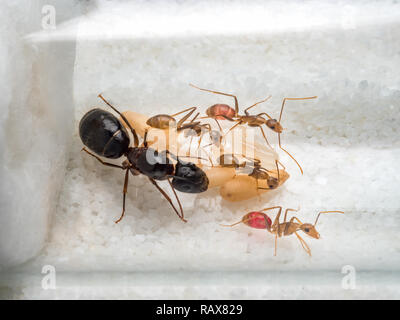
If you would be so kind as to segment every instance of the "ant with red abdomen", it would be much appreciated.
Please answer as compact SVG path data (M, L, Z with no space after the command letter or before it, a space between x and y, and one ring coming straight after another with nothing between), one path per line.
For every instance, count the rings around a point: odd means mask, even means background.
M288 211L299 211L294 209L286 209L283 222L279 222L280 217L282 210L282 206L275 206L273 207L265 208L259 211L246 214L241 221L230 225L223 225L221 226L231 227L243 223L253 228L264 229L275 235L275 245L274 254L276 257L277 245L277 238L294 234L299 240L304 250L311 256L311 250L305 241L300 236L297 232L301 231L313 238L317 239L321 238L315 227L318 221L320 214L325 213L345 213L342 211L323 211L319 212L315 221L314 224L306 223L302 223L298 218L294 216L288 221L286 221ZM262 211L268 211L275 209L279 209L277 216L275 218L273 223L271 225L271 219Z
M239 125L246 124L250 127L259 127L266 142L269 147L272 148L268 140L262 127L265 124L270 129L278 134L278 140L279 148L291 157L295 162L303 175L303 169L297 161L287 150L282 147L280 135L283 131L283 128L280 122L281 122L284 107L287 100L305 100L318 98L317 96L298 98L284 98L282 103L279 120L273 119L268 113L264 112L255 115L251 115L248 111L252 108L261 103L266 101L272 97L270 96L265 99L254 104L244 110L245 115L239 115L239 113L237 97L231 94L205 89L199 88L193 85L190 85L200 90L222 95L234 97L235 101L235 108L233 117L232 115L232 111L227 109L227 111L223 110L217 115L225 119L237 123L230 128L226 134ZM218 109L215 105L207 109L207 115L211 118L216 117ZM279 177L279 173L278 162L275 163L278 171L278 179Z

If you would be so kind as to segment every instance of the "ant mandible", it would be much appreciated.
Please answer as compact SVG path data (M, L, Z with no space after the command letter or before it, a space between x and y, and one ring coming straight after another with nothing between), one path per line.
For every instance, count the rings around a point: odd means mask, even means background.
M236 223L229 225L223 225L221 226L231 227L243 223L253 228L264 229L275 235L275 245L274 254L276 257L277 247L277 238L280 237L295 234L299 240L304 250L311 256L311 250L304 240L297 232L301 231L313 238L317 239L321 238L315 227L318 221L320 214L325 213L345 213L342 211L323 211L319 212L315 221L314 224L306 223L302 223L298 218L294 216L287 222L287 215L288 211L299 211L294 209L286 209L283 222L281 224L279 221L282 210L282 206L275 206L273 207L265 208L256 212L251 212L243 216L242 220ZM271 223L271 219L262 211L274 210L272 209L279 209L277 216L275 218L273 223Z
M139 139L135 131L125 116L114 107L100 94L99 97L111 108L117 113L128 126L134 138L134 147L129 147L130 143L130 138L125 128L119 120L110 112L97 108L90 110L83 116L79 124L79 132L82 142L95 153L100 156L111 159L115 159L125 155L127 159L120 165L106 162L85 148L81 149L95 158L104 165L125 170L125 175L123 191L123 209L120 217L115 223L121 222L125 212L125 204L128 185L129 171L135 176L141 174L147 176L150 181L168 201L180 219L185 222L182 206L175 190L180 188L184 192L202 192L206 190L209 182L205 173L199 168L192 163L184 163L180 161L178 157L174 157L178 162L175 166L166 155L168 154L173 156L169 151L159 152L147 146L147 130L145 133L142 146L139 146ZM179 212L166 192L157 184L156 180L167 180L179 205ZM171 183L170 178L173 179Z

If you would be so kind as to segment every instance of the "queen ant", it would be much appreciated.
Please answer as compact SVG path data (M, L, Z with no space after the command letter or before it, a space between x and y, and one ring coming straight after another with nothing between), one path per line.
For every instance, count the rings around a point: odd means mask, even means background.
M287 215L288 211L299 211L294 209L285 209L284 220L281 224L279 221L282 210L282 206L275 206L273 207L265 208L256 212L251 212L243 216L242 220L230 225L223 225L221 226L231 227L243 223L253 228L264 229L275 235L275 245L274 254L276 257L277 247L277 238L294 234L299 240L304 250L311 256L311 250L305 241L300 236L297 232L301 231L313 238L319 239L320 235L317 231L315 227L318 221L320 214L325 213L345 213L342 211L323 211L319 212L315 221L314 224L306 223L302 223L298 218L294 216L287 222ZM273 223L271 223L271 219L262 211L274 210L272 209L279 209L277 216L275 218Z
M83 148L84 151L95 158L104 165L125 170L125 175L123 191L123 207L121 215L119 219L115 221L117 223L121 221L125 213L125 203L128 186L129 172L135 176L142 174L146 176L170 204L178 216L183 222L187 222L184 218L183 207L174 189L184 192L197 193L207 190L209 181L206 175L202 170L192 163L188 162L184 163L176 156L167 150L160 152L149 147L147 143L147 129L143 139L142 145L139 146L139 140L138 135L124 115L121 113L99 94L99 97L113 110L119 115L129 128L134 138L134 147L130 147L130 138L125 128L119 120L110 112L97 108L88 111L82 118L79 124L79 131L80 137L84 145L94 152L94 154ZM168 194L156 183L163 180L167 180L179 205L179 213ZM105 162L99 156L111 159L115 159L125 156L126 158L121 165ZM167 156L168 154L178 162L175 166Z

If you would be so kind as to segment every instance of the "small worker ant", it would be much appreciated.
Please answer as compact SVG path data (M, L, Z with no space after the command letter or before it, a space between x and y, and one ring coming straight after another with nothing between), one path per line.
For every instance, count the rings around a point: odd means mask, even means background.
M229 121L236 122L236 124L230 128L226 134L232 130L239 125L246 124L251 127L259 127L266 142L269 147L272 148L266 136L262 126L264 124L273 131L278 134L278 143L280 148L293 159L298 166L303 175L303 169L294 157L285 149L281 146L281 142L280 135L283 131L283 128L281 124L282 115L285 104L287 100L301 100L314 99L318 96L299 98L284 98L282 104L280 113L279 120L273 119L270 115L265 112L260 113L255 115L250 115L248 111L255 106L261 103L266 101L272 97L270 96L265 99L261 101L257 102L244 110L245 115L238 115L238 106L237 97L231 94L224 93L206 89L202 89L192 85L190 85L200 90L223 95L234 97L235 101L235 112L234 116L230 116L223 112L220 113L219 116L224 118ZM279 174L278 162L276 164L278 171L278 178ZM265 115L268 119L264 118Z
M111 159L115 159L125 156L126 160L120 165L105 162L97 156L85 148L81 149L95 158L104 165L125 170L125 175L123 191L123 207L121 217L115 222L118 223L123 218L125 211L125 202L128 185L129 171L135 176L141 174L147 176L150 181L168 201L180 219L185 222L182 206L176 193L175 189L185 192L196 193L207 190L209 181L205 173L199 168L192 163L183 163L178 158L168 151L159 152L147 146L147 130L145 133L142 146L139 146L139 140L138 135L124 115L121 113L99 94L99 97L112 109L119 114L122 119L128 126L134 138L134 147L130 147L130 138L125 128L119 120L110 112L97 108L88 111L82 118L79 124L79 131L80 137L84 145L98 155L104 157ZM167 180L174 194L179 206L179 213L171 199L163 189L157 184L157 180ZM175 166L166 155L167 154L179 161ZM171 183L170 178L173 179Z
M311 256L311 250L305 241L300 236L297 232L301 231L313 238L317 239L321 238L315 227L318 221L320 214L325 213L345 213L341 211L323 211L319 212L315 221L314 224L306 223L302 223L298 218L294 216L287 222L287 211L299 211L294 209L285 209L284 220L281 224L279 221L282 210L282 206L273 206L275 207L265 208L260 211L255 212L251 212L243 216L242 220L236 223L229 225L223 225L221 226L231 227L243 223L253 228L264 229L268 230L270 233L275 234L275 245L274 254L276 257L277 245L277 238L280 237L295 234L299 240L304 250ZM274 209L279 209L278 213L273 223L271 225L271 220L263 211L273 210Z
M218 162L221 167L233 168L237 169L242 168L251 168L252 171L247 175L256 179L257 186L257 189L276 189L279 185L279 179L273 177L268 174L269 170L261 166L261 162L259 159L246 157L247 156L241 155L246 159L252 161L252 165L245 161L240 164L238 160L233 154L224 154L219 157ZM258 187L258 180L266 180L268 188Z
M191 86L197 89L204 91L211 92L217 94L233 97L235 101L235 109L226 104L215 104L209 107L206 111L206 117L202 117L198 119L205 119L210 118L215 120L221 132L222 128L218 120L226 120L228 116L228 118L233 118L237 116L239 111L238 102L237 97L231 94L200 88L192 84L188 84Z

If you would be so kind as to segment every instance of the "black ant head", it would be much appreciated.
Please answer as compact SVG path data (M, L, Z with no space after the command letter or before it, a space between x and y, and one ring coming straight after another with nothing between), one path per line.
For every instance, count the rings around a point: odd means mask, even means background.
M279 122L275 119L268 119L266 123L267 126L272 130L278 133L282 133L283 129L283 128Z
M311 237L317 239L321 238L320 237L320 235L317 231L314 225L307 223L303 223L305 224L300 225L300 229L305 233Z

